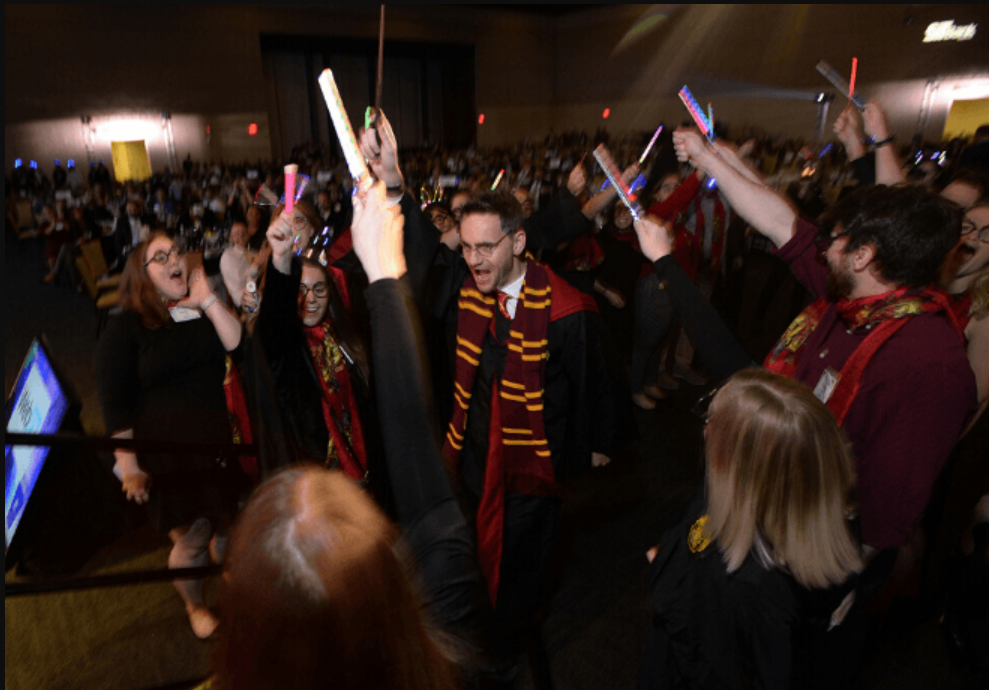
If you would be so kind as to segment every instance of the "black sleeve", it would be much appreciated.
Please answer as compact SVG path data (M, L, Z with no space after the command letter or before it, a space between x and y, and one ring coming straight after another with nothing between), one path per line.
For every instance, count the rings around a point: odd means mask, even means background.
M95 371L99 398L103 414L106 433L109 435L134 428L139 400L139 387L138 370L139 348L135 338L136 318L126 313L111 320L99 341L95 355Z
M717 379L724 380L743 369L758 366L739 343L721 319L712 305L682 271L674 258L670 255L658 259L653 266L655 272L682 321L683 328L704 364L708 367Z
M623 368L605 331L604 323L597 312L581 311L551 324L551 337L565 337L566 343L561 354L565 374L569 383L568 389L569 400L556 403L569 409L565 457L567 461L566 466L554 465L558 482L566 483L571 477L590 470L592 453L597 452L613 458L638 438L638 432ZM548 399L557 395L551 386L547 385L545 393Z
M461 670L470 681L481 679L498 684L511 681L516 676L516 665L503 648L505 639L499 630L477 559L475 542L452 491L439 450L431 430L423 380L428 371L410 287L407 282L388 279L371 283L366 292L372 327L375 380L387 472L393 494L396 516L403 529L403 542L411 550L433 621L471 647L472 662Z
M426 279L440 246L440 233L422 211L411 194L405 193L402 198L400 206L404 219L404 252L409 272L405 278L417 300L421 302L425 287Z
M301 278L301 263L293 257L289 276L276 269L270 259L266 270L265 285L254 335L262 344L268 360L273 366L293 350L301 336L297 310L298 291Z
M875 154L872 150L861 157L851 162L851 166L858 184L856 189L860 189L874 185L876 180L875 161Z
M578 199L565 188L557 192L547 206L524 221L527 248L531 250L546 249L554 249L562 243L590 230L592 223L583 215Z

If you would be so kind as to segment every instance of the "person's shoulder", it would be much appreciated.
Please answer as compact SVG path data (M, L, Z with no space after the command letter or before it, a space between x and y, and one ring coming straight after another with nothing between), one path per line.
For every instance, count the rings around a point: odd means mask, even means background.
M582 292L571 285L565 280L557 275L547 267L545 269L549 277L551 292L551 306L550 321L555 322L568 317L583 318L588 313L597 313L598 309L593 297Z
M904 366L909 367L932 363L950 364L967 362L963 340L956 328L943 313L925 313L909 318L902 328L887 341L886 346L892 352L904 355L906 360Z

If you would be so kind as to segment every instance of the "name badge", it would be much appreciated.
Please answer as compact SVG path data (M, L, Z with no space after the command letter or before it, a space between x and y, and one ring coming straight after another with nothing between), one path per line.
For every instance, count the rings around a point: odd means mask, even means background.
M820 379L813 392L816 397L823 403L827 403L831 396L840 379L840 375L833 368L829 367L824 370Z

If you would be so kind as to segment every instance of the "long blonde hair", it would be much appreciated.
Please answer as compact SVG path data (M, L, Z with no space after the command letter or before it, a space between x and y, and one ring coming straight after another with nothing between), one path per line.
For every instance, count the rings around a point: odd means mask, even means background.
M802 385L761 370L752 369L737 373L715 397L705 432L709 519L705 530L721 549L730 573L739 568L760 543L770 555L774 565L785 567L799 583L807 587L822 588L843 582L851 573L861 569L862 561L847 522L854 472L847 444L830 411Z

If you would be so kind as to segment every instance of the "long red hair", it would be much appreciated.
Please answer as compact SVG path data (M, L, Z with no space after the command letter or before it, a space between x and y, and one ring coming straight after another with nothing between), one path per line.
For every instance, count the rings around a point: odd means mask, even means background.
M145 257L150 243L159 238L169 238L163 233L153 233L145 240L139 243L129 254L121 277L120 289L120 301L122 310L136 313L144 326L152 330L169 325L170 317L166 304L148 274Z

